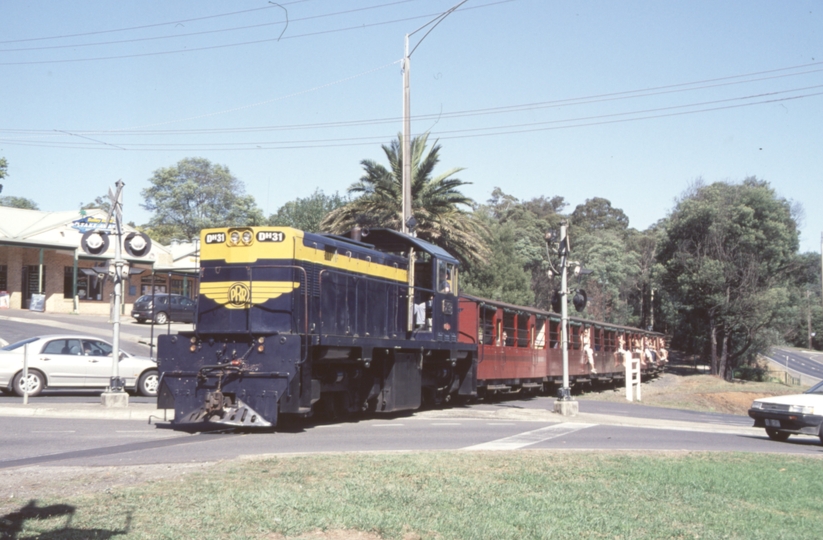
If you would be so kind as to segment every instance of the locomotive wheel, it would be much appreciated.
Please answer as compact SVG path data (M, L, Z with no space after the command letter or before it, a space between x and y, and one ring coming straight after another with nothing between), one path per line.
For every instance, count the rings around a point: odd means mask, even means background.
M319 402L321 415L325 419L331 422L336 422L343 421L351 417L352 414L349 408L349 401L347 392L334 392L323 394Z

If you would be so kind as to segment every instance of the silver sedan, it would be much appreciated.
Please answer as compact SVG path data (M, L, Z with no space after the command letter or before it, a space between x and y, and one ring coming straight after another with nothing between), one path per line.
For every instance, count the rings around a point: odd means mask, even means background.
M79 335L46 335L26 339L0 348L0 390L12 390L21 397L27 389L29 396L35 396L45 388L62 388L101 389L109 386L112 372L112 345L98 337ZM127 389L134 390L145 396L157 396L159 375L156 362L150 358L131 355L121 350L119 365L119 376L124 379ZM23 377L24 354L28 354L28 378Z

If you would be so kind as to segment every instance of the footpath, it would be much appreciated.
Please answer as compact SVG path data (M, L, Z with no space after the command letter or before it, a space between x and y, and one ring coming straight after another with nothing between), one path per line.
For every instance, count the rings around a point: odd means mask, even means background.
M499 421L566 422L702 432L755 435L762 435L762 430L744 426L706 422L683 421L635 416L596 414L582 412L574 416L563 416L553 412L553 402L547 401L547 408L516 408L504 407L492 410L470 407L436 410L419 411L412 416L416 420L441 419L470 419ZM167 422L174 418L173 410L158 409L155 403L130 403L126 408L109 408L102 405L99 397L91 395L82 402L55 402L56 396L39 396L31 399L24 406L22 397L0 396L0 417L60 418L71 419L129 420L149 422ZM83 318L94 317L96 323L107 323L106 317L88 315L32 314L25 312L0 312L0 347L3 343L2 320L11 320L55 328L55 333L66 331L89 333L89 326L83 324Z

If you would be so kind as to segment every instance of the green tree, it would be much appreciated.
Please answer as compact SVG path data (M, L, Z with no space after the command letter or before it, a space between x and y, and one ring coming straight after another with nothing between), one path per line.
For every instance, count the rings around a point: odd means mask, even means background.
M29 199L21 197L9 196L0 197L0 206L16 208L23 209L35 210L39 210L38 205L33 201Z
M269 217L268 224L275 226L286 226L309 232L321 232L321 223L332 211L345 205L347 201L337 193L328 196L318 189L311 196L288 202L279 208L276 213Z
M483 227L472 215L474 201L460 192L459 187L470 184L454 177L462 168L454 168L432 177L435 168L439 161L440 145L435 142L426 154L428 134L412 139L411 146L411 170L412 212L417 222L415 232L418 237L444 248L465 263L477 262L484 259L489 254ZM401 135L387 146L382 146L389 163L388 168L371 160L363 160L364 175L347 189L348 194L356 197L349 203L331 212L321 224L323 230L338 234L344 234L356 226L367 227L383 227L400 230L402 211L402 148Z
M657 259L665 268L662 281L678 308L679 319L676 337L680 345L695 352L703 350L710 356L713 373L730 379L734 368L770 345L776 337L773 328L788 299L787 288L799 243L797 227L789 201L777 196L767 182L751 177L738 184L720 182L709 185L697 183L681 197L665 225L666 237L661 243Z
M578 205L571 215L570 235L572 239L578 235L595 233L601 231L616 231L623 234L629 228L629 219L621 209L613 208L610 201L604 198L595 197L586 200L584 204Z
M253 196L245 194L245 185L230 173L228 167L213 163L203 158L185 158L173 166L156 170L150 180L151 186L141 191L144 202L141 207L155 213L144 229L160 242L165 243L173 239L192 239L197 237L201 229L212 227L261 225L265 222L263 212L257 206Z
M581 262L585 268L593 271L579 286L586 291L589 302L584 314L588 318L619 324L637 323L631 317L632 311L627 298L627 292L636 278L639 262L638 254L628 249L623 235L619 229L603 229L595 233L582 234L577 238L570 236L572 250L570 260ZM570 281L570 287L577 288L576 284Z
M101 209L107 212L111 209L111 202L107 196L97 196L92 202L88 203L80 203L80 210L97 209Z
M39 210L38 205L33 201L27 198L12 196L4 196L0 198L0 206L34 210ZM3 180L8 174L8 162L3 156L0 160L0 180ZM0 184L0 192L1 194L4 185Z
M480 264L469 273L469 281L483 276L483 288L487 291L508 291L506 297L491 296L492 299L515 303L513 285L524 286L515 295L526 299L525 304L549 310L553 285L549 279L545 232L559 228L559 224L563 217L560 212L566 205L562 197L556 196L550 199L541 196L524 202L496 187L485 205L475 211L475 215L482 216L486 227L490 232L491 257L488 262L494 266L489 269ZM524 285L520 278L500 270L503 266L516 266L530 277ZM499 258L504 260L493 263Z
M522 232L514 221L502 223L497 220L489 206L483 206L475 212L476 219L481 220L489 229L490 254L488 259L473 265L463 276L463 291L481 297L518 305L534 305L535 296L530 286L530 274L527 269L530 258L522 243Z

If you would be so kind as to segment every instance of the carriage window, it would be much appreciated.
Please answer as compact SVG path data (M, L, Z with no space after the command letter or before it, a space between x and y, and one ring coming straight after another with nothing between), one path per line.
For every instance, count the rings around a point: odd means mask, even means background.
M529 316L525 314L519 314L517 317L517 342L516 346L519 347L526 348L530 346L530 342L528 328Z
M560 338L560 325L559 321L550 321L550 343L549 341L550 348L559 348Z
M481 316L481 327L479 332L481 343L491 344L492 342L494 330L494 318L496 311L484 309Z
M603 349L603 330L599 328L594 328L594 337L593 342L591 345L594 351L599 351Z
M504 312L503 317L503 328L502 332L503 344L505 346L514 346L516 333L515 321L515 317L513 313L508 313Z
M581 327L576 325L569 325L569 329L570 333L569 338L570 339L569 348L575 350L581 350Z
M534 349L542 349L546 347L546 337L547 321L542 319L538 319L535 324L534 331Z

